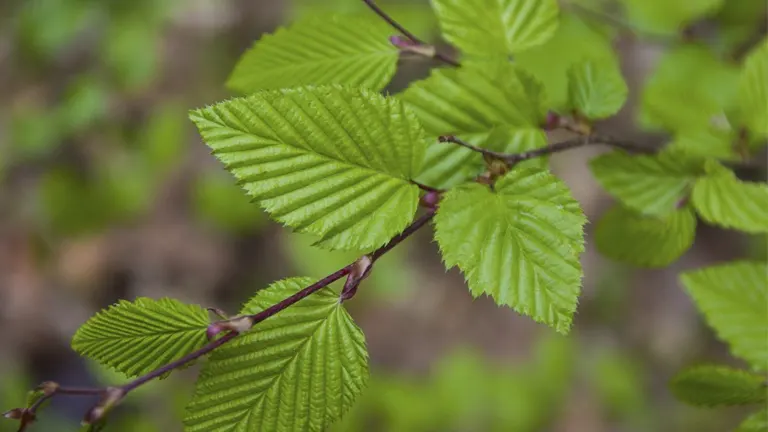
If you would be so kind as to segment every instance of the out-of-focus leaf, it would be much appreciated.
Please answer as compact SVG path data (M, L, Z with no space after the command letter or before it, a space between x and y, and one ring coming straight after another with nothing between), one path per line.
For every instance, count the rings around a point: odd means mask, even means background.
M592 59L601 59L615 57L610 38L585 22L579 17L572 13L562 12L560 20L560 24L553 37L543 44L516 55L516 63L525 70L542 82L546 90L547 107L561 111L565 111L570 107L568 103L568 84L567 71L574 65L579 62Z

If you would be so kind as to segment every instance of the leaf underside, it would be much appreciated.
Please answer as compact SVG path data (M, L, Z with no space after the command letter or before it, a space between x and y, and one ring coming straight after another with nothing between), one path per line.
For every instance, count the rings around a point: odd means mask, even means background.
M332 85L260 92L245 98L238 98L203 109L193 111L191 115L205 141L247 192L275 219L300 231L320 236L319 245L330 249L369 250L382 245L411 221L418 204L419 188L409 181L420 169L424 157L425 145L424 133L416 117L398 101L367 90Z
M203 346L207 341L206 332L209 322L207 311L196 305L187 305L173 299L165 298L157 300L141 297L132 302L123 300L94 316L79 328L72 340L72 348L80 354L93 359L131 377L142 375L169 363Z
M571 197L567 186L544 169L520 168L508 173L495 183L495 192L480 184L466 184L448 191L441 202L435 221L436 228L435 235L447 267L458 266L465 275L473 296L488 294L499 304L507 305L539 322L546 323L562 333L568 333L580 290L582 271L578 256L584 251L583 226L586 221L578 203Z
M339 302L339 293L329 288L325 288L257 325L247 333L214 352L201 373L193 399L187 407L184 423L186 432L314 431L324 431L346 412L365 386L368 378L367 352L363 334ZM241 314L255 314L275 304L313 282L311 278L292 278L277 282L261 291L245 305Z

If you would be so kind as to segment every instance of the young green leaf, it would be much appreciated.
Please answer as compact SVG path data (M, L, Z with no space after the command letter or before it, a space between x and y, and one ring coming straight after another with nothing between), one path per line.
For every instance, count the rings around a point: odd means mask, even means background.
M710 326L714 328L719 337L730 345L733 354L746 360L757 370L768 371L768 278L768 263L740 261L687 272L681 276L681 281L699 309L704 315Z
M704 406L739 405L764 403L767 399L768 391L764 378L745 371L717 365L708 365L689 368L677 374L671 382L672 391L678 399L693 405Z
M751 415L741 423L735 432L765 432L768 428L768 408L763 408L763 409Z
M193 399L187 407L184 423L186 432L263 431L324 431L347 411L365 386L368 378L367 352L363 335L339 301L339 293L329 288L325 288L257 325L247 333L214 352L201 373ZM259 292L243 307L242 314L257 313L293 294L314 281L309 278L292 278L277 282Z
M664 267L674 262L692 246L695 236L696 218L692 209L687 206L683 208L662 216L644 215L618 204L605 213L596 226L595 239L598 250L607 257L638 266L649 267Z
M558 23L559 7L556 0L432 0L433 7L438 17L444 38L459 48L468 56L491 57L517 53L546 42L556 31Z
M482 155L478 153L452 143L444 143L433 140L428 144L424 167L416 180L438 188L448 188L469 180L483 172L485 166ZM511 154L543 147L547 145L547 136L540 128L524 128L500 126L487 133L460 135L462 139L476 146L499 152ZM519 166L533 166L543 168L547 166L547 157L542 157L523 162Z
M723 4L725 0L678 0L671 2L663 0L622 0L626 8L627 14L633 24L648 32L655 33L675 33L680 31L689 24L714 12Z
M435 220L436 228L435 236L447 267L458 266L465 275L473 296L484 294L491 295L498 304L508 305L539 322L546 323L562 333L569 331L580 288L582 273L579 256L584 249L583 226L586 221L578 203L572 198L566 185L547 171L531 168L516 168L497 181L493 190L481 184L466 184L449 190L442 200Z
M543 102L540 89L529 75L509 63L488 64L485 68L473 67L465 67L458 69L442 69L434 70L429 78L412 84L400 97L416 114L430 135L459 135L479 133L487 133L496 126L504 125L522 127L538 127L542 117L540 106Z
M669 50L662 58L656 68L646 82L641 95L640 111L639 115L641 123L648 128L687 132L710 127L715 120L723 119L726 112L735 107L738 87L738 69L715 56L712 49L702 44L692 44L688 43Z
M273 218L299 231L321 236L320 245L335 249L372 249L382 245L411 221L418 204L419 189L408 181L419 172L424 155L425 143L424 133L416 117L398 101L364 89L354 89L334 85L259 92L246 98L239 98L192 112L191 117L216 156Z
M746 125L750 131L764 138L768 138L768 78L768 41L764 41L755 49L749 55L746 59L741 72L739 88L739 99L741 112Z
M553 37L543 44L521 53L515 56L516 63L523 69L530 73L543 83L547 91L547 107L553 109L564 112L570 109L568 86L568 72L572 66L582 61L597 58L608 58L617 56L611 44L611 38L573 13L563 13L558 28Z
M657 155L634 155L618 150L595 157L588 165L596 179L605 190L629 208L646 215L664 215L673 212L689 194L697 178L703 171L702 164L695 160L684 159L682 154L663 152Z
M695 157L708 158L715 158L721 160L735 161L741 158L738 150L734 144L736 141L736 135L733 130L726 128L722 128L711 126L706 128L698 128L691 130L681 131L676 134L674 140L669 143L669 148Z
M713 172L697 181L693 189L692 201L700 216L707 222L751 233L768 233L768 187L765 183L743 182L736 178L733 172L719 165Z
M72 340L72 348L81 355L91 358L130 377L138 376L147 373L175 360L203 346L207 342L206 331L209 323L208 312L198 305L187 305L173 299L165 298L158 300L140 297L133 302L123 300L98 313L79 328Z
M624 104L628 93L628 89L617 63L612 59L581 61L570 68L568 73L569 81L569 100L575 110L589 119L602 119L616 114Z
M289 28L281 28L271 35L265 35L241 58L227 83L228 87L239 92L249 94L259 90L285 88L307 85L338 84L381 90L394 75L399 53L398 49L387 41L392 32L386 23L374 16L362 15L322 15L301 19Z

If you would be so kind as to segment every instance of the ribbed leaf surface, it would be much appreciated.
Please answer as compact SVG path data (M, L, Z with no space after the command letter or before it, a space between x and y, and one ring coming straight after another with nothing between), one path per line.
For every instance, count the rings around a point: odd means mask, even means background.
M690 163L672 153L663 153L656 155L631 155L622 151L615 151L598 156L590 161L590 168L596 179L606 191L631 209L648 215L663 215L674 211L689 194L698 176L703 173L703 169L695 162Z
M617 61L613 59L602 59L600 60L589 60L580 62L572 66L568 71L569 85L569 97L571 106L577 111L589 119L601 119L609 117L617 113L625 103L628 93L628 89L620 70Z
M740 370L724 366L709 365L692 367L677 374L671 383L672 390L676 397L689 404L701 406L726 406L765 403L768 395L768 387L764 385L765 378Z
M295 87L307 85L340 84L380 90L387 84L395 72L399 50L387 41L392 31L386 23L372 15L318 15L295 22L290 28L281 28L271 35L265 35L248 51L241 58L227 83L228 87L241 93L252 93L259 90Z
M259 92L246 98L239 98L192 112L191 117L198 127L205 141L245 189L273 218L300 231L318 235L322 246L339 249L371 249L381 245L411 222L418 203L418 188L409 181L420 169L424 155L425 137L417 118L398 101L364 89L354 89L334 85Z
M177 359L203 346L207 342L206 331L209 321L207 311L196 305L187 305L173 299L165 298L158 300L141 297L132 302L123 300L98 313L81 326L73 337L72 344L73 349L82 355L93 359L131 377L145 374Z
M568 333L580 290L582 273L579 256L584 249L583 228L586 220L578 204L571 196L567 186L547 171L533 168L519 168L510 172L496 182L494 192L489 187L475 183L459 186L447 192L442 200L435 220L437 240L447 267L458 266L465 275L472 295L488 294L499 304L508 305L539 322L546 323L562 333Z
M432 0L433 7L438 17L444 38L459 48L468 56L486 57L505 56L510 53L517 53L546 42L557 31L559 8L557 0Z
M649 267L664 267L674 262L690 248L695 238L696 218L692 209L688 207L683 208L662 216L644 215L617 204L605 213L597 224L595 235L595 241L599 251L608 257L623 262L638 266Z
M543 102L538 89L534 88L528 75L510 64L492 64L484 69L470 67L455 69L435 69L429 78L413 84L399 96L416 114L429 134L434 135L488 133L493 127L502 125L522 127L539 126L540 114L539 106Z
M687 272L681 276L681 281L711 327L715 330L719 337L730 345L732 353L750 362L753 367L762 371L768 370L768 277L768 263L741 261Z
M274 316L258 324L247 333L214 352L201 373L194 396L186 409L185 432L311 431L324 431L349 408L366 384L368 376L367 353L363 334L339 302L339 293L327 287ZM242 310L242 314L253 314L275 304L313 282L311 278L291 278L275 283L252 298Z
M693 190L692 198L694 206L702 218L707 222L751 233L763 233L768 232L768 187L765 183L743 182L737 179L731 171L722 167L716 171L698 180Z
M426 184L440 188L448 188L472 179L481 173L485 166L482 155L452 143L442 143L435 140L428 144L424 167L416 180ZM477 146L504 153L517 153L547 146L547 138L545 133L539 128L498 127L487 133L460 135L462 139ZM542 157L523 162L519 166L534 166L542 168L547 167L547 157Z

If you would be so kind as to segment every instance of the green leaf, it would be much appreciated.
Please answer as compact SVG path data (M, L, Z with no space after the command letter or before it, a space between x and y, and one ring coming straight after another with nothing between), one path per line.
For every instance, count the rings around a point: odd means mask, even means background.
M741 112L746 126L752 132L764 138L768 138L768 78L768 41L764 41L751 52L746 59L741 72L739 87L739 100Z
M625 103L628 93L628 89L617 63L610 59L584 61L576 64L569 69L569 89L570 101L574 109L589 119L601 119L609 117L617 113Z
M720 338L729 344L733 354L746 360L757 370L768 371L768 294L768 263L739 261L683 273L681 281L701 312Z
M640 121L646 128L676 131L693 131L709 127L714 123L721 122L729 111L735 106L738 87L738 68L717 58L707 46L694 44L682 44L681 46L670 50L662 57L653 73L646 82L642 92L639 113Z
M692 201L701 218L710 223L751 233L768 233L768 187L765 183L745 182L738 180L733 172L721 166L716 171L698 180L693 188Z
M767 400L768 388L765 383L765 378L740 370L724 366L712 365L692 367L677 374L671 382L672 391L678 399L690 404L700 406L725 406L763 403Z
M257 325L247 333L215 351L201 373L193 399L187 407L184 423L186 432L261 431L324 431L348 409L365 386L368 378L367 353L363 334L340 303L339 293L329 288L325 288ZM255 314L275 304L313 282L311 278L292 278L277 282L261 291L245 305L241 314Z
M354 89L335 85L259 92L249 97L235 99L192 112L191 116L207 144L252 197L275 219L299 231L321 236L320 245L334 249L372 249L382 245L411 221L418 205L419 189L408 181L419 172L424 155L425 143L424 133L416 117L398 101L363 89Z
M585 60L615 57L616 55L611 45L611 41L606 35L595 29L573 13L563 13L557 30L552 38L542 45L535 47L516 56L516 63L523 69L530 73L542 82L547 91L547 107L563 112L570 110L567 73L573 65Z
M692 209L687 206L681 209L662 216L645 215L626 208L620 205L616 205L605 213L596 225L595 240L598 250L608 257L630 264L645 267L665 267L674 262L690 248L695 238L696 218Z
M539 91L528 74L508 63L491 63L482 68L476 67L464 67L457 69L441 69L433 70L429 78L416 82L400 95L400 99L413 109L427 132L432 135L458 135L480 133L487 133L496 126L539 127L542 113L539 107L543 102Z
M687 131L682 131L676 134L674 140L669 143L669 148L693 156L706 158L711 157L723 160L731 161L741 159L734 144L736 137L733 131L729 128L722 128L714 126L705 128L698 128Z
M638 212L649 215L664 215L673 212L689 194L701 170L700 162L683 158L681 154L673 152L663 152L656 155L632 155L618 149L592 159L589 164L591 170L596 179L605 190L629 208Z
M265 35L241 58L227 83L228 87L241 93L252 93L259 90L284 88L308 85L341 84L378 90L383 89L395 73L399 52L387 39L394 31L378 17L365 15L316 15L299 21L286 28L281 28L272 35Z
M207 311L198 305L187 305L173 299L165 298L157 300L141 297L132 302L123 300L98 313L81 326L73 337L72 346L79 354L93 359L131 377L142 375L180 358L185 355L203 346L207 342L206 331L209 321Z
M483 172L485 165L482 155L478 153L452 143L443 143L433 140L428 145L423 169L417 178L419 182L438 188L448 188L472 179ZM487 133L460 135L462 139L476 146L500 152L513 154L547 146L547 135L539 128L523 128L500 126ZM541 157L520 163L519 166L532 166L543 168L547 166L547 157Z
M751 415L740 424L736 431L737 432L765 432L768 428L768 409L763 409Z
M686 26L697 20L712 14L720 8L725 0L677 0L673 2L662 0L623 0L629 19L637 26L647 32L658 33L674 33L682 31Z
M539 322L546 323L562 333L568 333L580 289L582 273L579 256L584 249L583 228L586 220L577 202L572 198L566 185L547 171L530 168L518 168L510 172L495 183L495 192L486 186L474 183L460 186L448 191L442 200L435 220L437 240L447 267L458 266L465 275L473 296L488 294L499 304L507 305Z
M551 38L558 26L559 7L556 0L432 0L433 7L437 15L445 39L459 48L468 56L485 57L503 56L520 52L544 43Z

